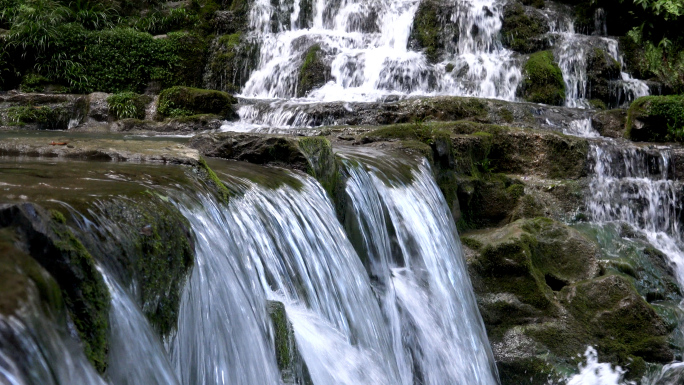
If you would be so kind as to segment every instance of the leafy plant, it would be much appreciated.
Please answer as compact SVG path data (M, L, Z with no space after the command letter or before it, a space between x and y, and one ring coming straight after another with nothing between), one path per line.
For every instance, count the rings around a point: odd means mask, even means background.
M115 25L119 18L118 13L115 8L106 6L100 2L84 0L76 0L69 3L69 15L71 20L80 24L87 29L96 29L111 28Z
M107 101L110 113L118 119L134 118L137 119L144 119L145 115L145 103L144 96L142 96L132 92L123 92L108 97Z
M46 52L58 36L57 27L64 22L68 13L67 8L52 0L28 0L19 6L10 17L11 27L7 36L8 44L12 46L19 47L23 49L25 55L31 51L39 57Z

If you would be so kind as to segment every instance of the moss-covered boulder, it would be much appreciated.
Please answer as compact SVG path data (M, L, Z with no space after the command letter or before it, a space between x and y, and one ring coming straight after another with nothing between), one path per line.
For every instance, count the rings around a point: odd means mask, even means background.
M588 99L601 101L607 105L611 105L612 84L621 78L621 64L613 58L610 54L603 50L598 48L593 48L590 52L587 59L587 85L588 83L587 95Z
M670 141L684 141L684 96L648 96L640 98L633 102L628 111L625 133L625 137L635 141L659 142Z
M97 221L102 221L103 234L89 232L78 234L89 251L112 272L117 272L119 281L136 287L135 296L149 322L161 336L167 336L174 330L177 323L180 300L186 278L194 262L194 242L189 223L176 207L170 204L165 198L151 192L123 199L116 199L100 202L93 211L97 213Z
M324 53L320 45L316 44L309 48L306 52L301 66L299 72L297 91L297 96L302 97L306 96L311 91L324 85L330 78L330 66L324 61Z
M531 10L526 10L522 4L518 3L510 3L504 7L503 21L501 31L503 44L512 50L522 53L531 53L548 49L550 45L550 40L543 35L549 32L549 28L546 18L537 11Z
M0 228L14 227L27 253L52 275L61 288L68 309L84 348L87 357L101 373L106 369L106 356L108 348L107 332L108 328L109 292L102 277L96 267L95 260L64 222L64 217L57 212L49 213L38 206L30 204L20 205L0 205Z
M525 194L525 187L521 182L501 174L490 174L473 177L461 177L456 179L458 203L460 210L460 216L456 218L459 229L470 229L496 226L510 221L512 212L518 205L520 200Z
M457 6L452 3L438 0L424 0L420 2L418 9L414 18L408 45L410 49L418 51L422 50L429 62L436 63L445 59L445 52L448 47L457 44L459 39L460 33L458 24L450 21L453 15L458 12ZM454 69L452 64L446 71L450 72Z
M598 272L598 248L577 231L552 220L544 218L520 220L499 229L470 233L464 236L464 242L470 247L478 250L481 255L469 265L477 274L488 293L513 293L521 303L529 305L540 311L552 311L553 291L557 292L567 285L594 277ZM483 317L492 321L505 318L505 313L500 313L496 307L483 312Z
M162 91L159 97L158 114L163 117L176 117L197 115L204 114L216 114L228 118L232 118L237 115L232 106L238 102L234 97L225 92L177 86Z
M531 55L523 67L523 79L518 91L519 95L525 100L530 102L547 104L552 105L560 105L564 104L566 87L561 70L554 60L552 51L541 51Z
M291 168L305 172L311 168L306 156L298 144L298 138L292 136L227 133L205 134L196 136L190 141L190 146L198 150L205 156L244 161L256 164L267 165L274 165Z
M19 249L16 244L21 244L21 239L15 228L7 227L0 230L0 290L3 294L0 298L0 313L3 317L22 316L26 305L34 301L39 303L39 307L44 306L47 311L57 313L64 307L64 303L59 286L49 274L24 250Z
M282 380L285 384L308 385L313 384L307 367L297 347L295 339L294 332L291 322L287 319L287 315L285 307L281 302L269 301L267 305L267 310L273 324L273 337L277 363L280 370Z
M673 351L667 341L674 325L668 321L640 295L630 278L605 267L603 251L596 243L575 229L546 218L518 220L501 228L465 233L462 238L466 248L466 257L481 311L491 341L503 384L519 384L521 380L534 384L545 384L548 376L559 377L576 368L578 357L589 345L596 346L601 360L617 363L629 371L628 378L640 378L646 368L646 362L658 363L667 362L673 358Z
M252 41L246 38L244 33L240 32L219 36L214 39L210 45L208 62L204 76L204 87L211 89L221 90L232 93L237 93L247 81L251 73L257 66L259 58L259 45Z

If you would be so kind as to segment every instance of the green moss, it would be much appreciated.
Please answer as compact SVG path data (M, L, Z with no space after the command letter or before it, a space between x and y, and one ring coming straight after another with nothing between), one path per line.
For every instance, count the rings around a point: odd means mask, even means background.
M199 161L199 165L200 169L204 171L207 177L212 184L217 188L219 196L227 203L230 199L232 195L230 191L226 186L209 166L202 157Z
M174 117L188 116L202 114L217 114L223 116L229 116L235 114L231 106L236 103L235 98L225 92L177 86L165 90L160 94L158 112L161 116Z
M551 51L543 51L531 55L523 68L523 81L519 91L522 97L527 101L537 103L542 103L552 105L562 105L565 98L565 85L561 70L555 62Z
M603 100L597 99L592 99L590 100L589 101L589 106L590 104L591 108L601 110L607 110L608 108L606 104Z
M550 31L545 19L535 13L527 13L522 5L518 3L515 3L505 7L501 32L503 37L502 42L509 48L515 51L523 53L530 53L546 49L549 45L548 41L543 35Z
M71 269L83 273L78 282L73 282L68 286L63 282L61 286L65 294L66 303L79 335L83 343L86 356L99 372L103 372L106 368L106 357L108 349L107 333L108 329L109 293L102 277L97 270L94 258L91 255L69 229L64 227L55 227L54 229L60 240L53 244L69 264Z
M297 97L305 97L310 91L325 84L329 76L330 68L323 62L323 53L320 45L316 44L309 48L306 53L304 60L299 72L299 82L297 90Z
M652 141L656 142L669 141L684 141L684 96L647 96L640 98L633 102L628 111L625 135L628 138L637 141Z
M49 211L49 215L50 214L52 220L56 221L58 223L62 224L66 224L66 218L60 211L53 209Z
M277 365L281 373L282 380L286 383L306 385L313 385L308 369L301 356L295 342L293 328L287 317L285 306L281 302L268 301L267 310L272 322L274 334L274 341Z
M474 238L466 236L462 236L461 238L461 242L466 246L474 250L479 250L483 247L483 243Z
M55 315L62 310L64 304L59 287L49 274L30 256L15 246L18 241L16 232L11 228L0 229L0 290L3 294L0 298L0 314L6 317L13 316L20 316L27 302L38 299L42 304L47 305L48 314ZM31 285L37 289L38 298L33 298Z
M244 33L238 32L233 34L223 35L217 38L212 44L208 67L209 72L205 75L214 89L224 90L233 93L239 92L241 88L247 81L252 70L256 68L259 58L259 46L252 40L246 38Z
M440 36L440 22L438 16L438 5L432 1L421 1L415 17L412 32L412 38L416 41L420 48L423 48L426 56L430 62L435 63L439 61L444 45Z

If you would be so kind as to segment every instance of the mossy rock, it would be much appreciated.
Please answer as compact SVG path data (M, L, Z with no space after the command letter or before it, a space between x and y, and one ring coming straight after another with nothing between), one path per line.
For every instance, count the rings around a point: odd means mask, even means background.
M303 97L316 88L323 86L331 77L331 70L329 65L324 60L324 53L320 45L316 44L311 47L307 50L303 60L302 66L300 67L298 80L297 95L299 97Z
M426 0L421 2L418 8L411 31L411 39L416 47L423 49L428 60L433 63L438 62L442 55L445 47L440 31L441 27L440 14L440 7L438 2L433 0Z
M519 95L526 101L551 105L560 105L564 104L566 87L561 70L554 60L552 51L541 51L531 55L523 67L523 80L518 91Z
M600 111L592 116L592 126L603 136L613 138L621 138L626 134L624 133L627 120L627 110L623 109L614 109L612 110Z
M501 31L503 44L512 50L522 53L531 53L548 49L550 45L549 39L543 36L549 32L549 27L545 18L541 15L534 11L526 11L525 7L519 3L512 3L505 6Z
M654 142L677 141L684 141L684 96L648 96L640 98L633 102L628 111L625 134L625 137L634 141Z
M622 364L627 363L631 357L638 357L645 361L662 363L671 362L674 356L667 342L667 328L665 323L652 307L639 295L627 279L616 275L610 275L564 288L561 297L563 302L571 313L586 329L593 337L598 339L597 351Z
M210 46L210 53L208 61L207 70L204 76L204 83L206 88L221 90L236 94L247 82L253 70L255 70L258 64L260 47L257 43L248 39L244 33L237 32L232 34L219 36L214 39Z
M0 207L0 228L15 227L28 252L44 269L48 271L60 286L68 309L84 348L85 354L98 371L104 372L106 368L108 317L110 300L108 290L104 281L96 266L95 260L66 224L62 223L61 219L49 214L41 207L30 204L8 205Z
M0 313L3 317L22 316L22 311L27 304L35 300L49 312L56 313L63 309L64 303L59 286L54 280L26 251L19 249L16 245L22 243L15 229L8 228L0 229L0 290L3 294L0 298Z
M29 126L33 126L39 129L48 130L64 130L68 128L69 121L72 116L72 108L66 103L56 105L43 105L35 106L31 104L26 105L10 107L3 111L4 125L18 127Z
M162 91L159 98L158 113L164 117L176 117L206 114L213 114L220 115L227 118L232 118L236 113L232 106L238 102L234 97L225 92L177 86Z
M613 83L621 78L621 67L620 63L604 50L597 48L593 48L589 54L587 60L587 85L588 83L587 95L589 99L603 102L603 106L612 104L611 96L612 92Z
M475 229L496 226L509 220L512 212L517 207L519 200L525 195L523 183L499 174L492 174L483 176L479 175L475 177L458 177L453 181L461 214L456 219L459 230ZM443 190L448 186L440 185Z
M168 336L176 327L181 296L185 281L194 263L194 243L191 229L187 220L178 209L156 193L150 192L124 199L115 199L101 202L98 206L98 217L117 225L109 227L111 232L100 236L93 234L80 234L89 250L113 272L121 272L118 277L121 282L128 283L135 282L137 301L146 317L160 336Z
M530 305L539 310L546 311L553 308L552 293L560 290L570 284L594 277L598 272L598 250L597 246L575 230L555 221L545 218L516 221L502 228L471 233L463 236L472 244L478 244L479 257L470 265L482 279L488 293L513 293L521 303Z
M196 136L190 141L190 146L200 151L204 156L243 161L255 164L280 166L306 172L311 169L311 165L300 147L296 137L281 135L255 134L229 133L220 133L216 134L205 134Z
M280 371L283 382L287 384L306 385L312 385L313 383L306 365L297 347L294 335L294 331L292 325L287 318L285 306L281 302L268 301L267 310L273 324L274 338L274 345L278 367Z

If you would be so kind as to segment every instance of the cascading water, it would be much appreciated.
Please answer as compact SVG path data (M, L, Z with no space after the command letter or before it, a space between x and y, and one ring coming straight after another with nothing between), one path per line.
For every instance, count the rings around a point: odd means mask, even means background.
M252 98L289 98L297 95L299 69L310 47L319 45L331 69L330 82L308 94L308 99L320 101L340 100L355 101L374 101L392 95L429 95L438 94L465 95L513 100L520 77L520 70L511 52L503 48L497 38L501 26L501 4L491 0L475 0L456 3L448 8L440 21L443 27L452 23L457 25L457 39L446 44L444 61L436 64L430 63L422 52L408 49L412 26L420 1L416 0L371 1L351 0L319 0L311 4L303 0L295 0L290 18L276 17L284 9L282 2L272 5L270 1L260 0L253 6L251 14L251 27L261 43L260 64L243 89L242 96ZM301 9L306 4L314 8L310 22L302 22ZM447 63L454 72L446 73Z
M163 385L179 385L178 380L164 348L159 338L149 324L143 313L119 284L101 270L111 296L110 319L110 343L108 355L108 364L107 377L112 385L156 384Z
M428 165L422 162L411 174L412 181L402 181L397 179L409 165L382 161L382 168L364 165L352 157L345 165L349 176L347 188L352 210L351 233L356 234L357 246L364 254L387 321L392 331L397 359L404 371L404 383L411 383L412 377L422 384L496 384L498 380L489 343L478 311L454 224L445 201L434 181Z
M676 264L679 282L684 284L684 257L682 231L682 217L684 190L681 181L672 180L670 156L667 148L661 148L654 152L638 148L617 146L612 140L591 145L591 155L594 165L594 174L590 184L588 207L594 222L622 221L631 225L645 234L650 243L668 255L671 261Z
M608 54L610 58L618 63L621 69L618 79L611 80L611 105L616 107L630 102L641 96L646 96L650 94L649 87L642 81L634 78L628 73L623 59L619 52L617 39L603 36L592 36L577 34L572 22L558 23L558 29L556 33L560 39L556 46L555 53L566 84L566 106L576 108L587 108L591 107L589 100L596 97L591 95L588 71L590 55L597 49L602 50ZM595 20L600 21L600 15ZM603 30L603 26L599 30Z
M50 322L49 317L37 308L36 304L28 304L22 310L23 316L0 317L0 383L10 385L21 385L30 384L53 385L67 384L82 385L106 385L88 361L84 353L71 337L65 325L60 325L55 322ZM31 295L38 297L37 293Z

